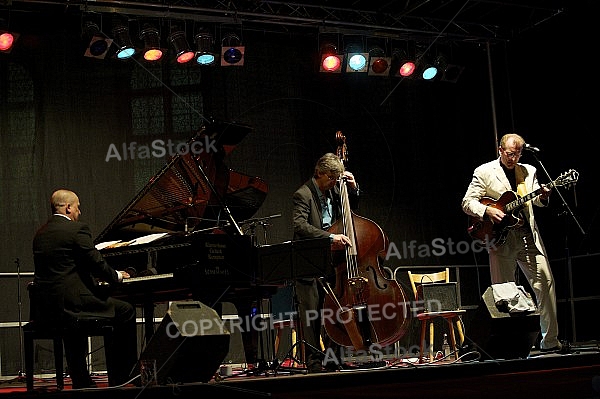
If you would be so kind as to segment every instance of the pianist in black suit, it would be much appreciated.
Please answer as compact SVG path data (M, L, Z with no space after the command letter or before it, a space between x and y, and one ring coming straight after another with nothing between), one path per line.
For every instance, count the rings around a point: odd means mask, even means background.
M342 176L346 178L351 208L355 208L358 204L359 189L353 174L346 170L338 156L332 153L327 153L318 160L314 169L313 177L303 184L293 195L293 214L294 240L300 239L321 238L329 237L333 250L339 250L350 244L350 240L346 235L329 233L327 229L332 226L341 215L341 205L339 188L336 184L337 180ZM322 309L324 296L319 284L315 279L297 279L295 286L295 291L298 309L303 329L303 335L306 342L316 348L320 348L320 337L326 333L322 330L320 321L311 316ZM323 336L323 340L326 346L330 346L327 337Z
M51 204L52 217L36 232L33 242L34 266L35 264L34 281L39 300L46 308L51 300L55 306L63 308L65 315L103 318L112 320L114 326L115 342L114 364L115 382L119 385L127 381L137 362L137 340L135 319L136 315L135 309L131 304L111 297L101 298L95 295L96 279L112 284L118 284L124 278L129 278L128 273L115 270L107 264L100 253L93 244L89 225L78 221L81 214L79 198L74 192L60 188L51 195ZM89 374L86 362L88 347L86 336L65 337L65 354L73 388L95 387L95 385Z

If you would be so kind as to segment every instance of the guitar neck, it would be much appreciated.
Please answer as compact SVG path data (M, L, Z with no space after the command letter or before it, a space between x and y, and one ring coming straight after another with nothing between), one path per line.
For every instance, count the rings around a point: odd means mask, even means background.
M507 204L504 209L508 212L511 212L523 206L524 204L540 194L544 189L541 187L536 190ZM555 183L556 182L552 182L548 184L545 186L550 189L554 187Z

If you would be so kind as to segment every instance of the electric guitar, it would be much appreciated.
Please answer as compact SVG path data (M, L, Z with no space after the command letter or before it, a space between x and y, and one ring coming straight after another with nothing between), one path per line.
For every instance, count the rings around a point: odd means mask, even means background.
M477 217L469 216L469 220L467 232L474 239L476 244L483 247L494 246L498 247L505 243L509 230L523 225L523 219L517 216L526 203L543 192L543 187L521 197L513 191L507 191L501 195L499 199L495 200L489 197L484 197L479 201L484 205L493 207L501 210L506 214L500 223L495 223L490 219L481 220ZM546 185L547 188L557 187L571 185L576 183L578 179L579 173L572 169L565 172L552 182Z

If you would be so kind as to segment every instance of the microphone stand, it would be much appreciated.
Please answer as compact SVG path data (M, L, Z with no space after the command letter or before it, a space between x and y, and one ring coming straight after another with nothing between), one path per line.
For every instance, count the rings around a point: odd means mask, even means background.
M19 336L19 352L20 356L21 368L18 374L20 380L25 376L24 368L24 358L23 349L24 345L23 328L22 308L21 285L21 280L20 259L16 257L15 261L17 270L17 292L18 314Z
M567 225L568 219L565 217L565 254L567 278L569 286L569 295L568 300L570 307L571 322L572 342L577 342L576 335L576 329L574 311L574 294L572 272L572 266L568 240L568 229ZM569 215L570 217L575 223L582 235L586 235L585 231L572 211L564 197L560 191L557 189L555 190L558 195L565 210L560 214L565 215ZM545 167L536 154L536 150L531 149L530 151L545 174L549 181L553 181Z
M269 220L276 218L281 217L281 214L270 215L272 216L248 219L243 221L238 224L244 226L248 225L248 229L250 230L250 235L252 238L252 242L253 246L259 246L256 232L256 228L258 225L262 226L263 232L263 245L266 245L268 243L267 234L267 228L273 225L269 224Z

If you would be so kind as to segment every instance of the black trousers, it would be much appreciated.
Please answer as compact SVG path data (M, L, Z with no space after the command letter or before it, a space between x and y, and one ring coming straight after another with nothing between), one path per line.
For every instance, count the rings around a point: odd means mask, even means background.
M107 365L115 377L115 384L120 385L130 380L137 369L137 361L138 357L137 348L136 310L130 303L114 298L106 299L115 308L115 317L109 321L114 328L112 350L110 354L113 361ZM90 386L91 382L87 361L88 349L88 335L83 331L74 328L71 332L64 337L65 356L67 361L68 370L74 387L85 387Z

